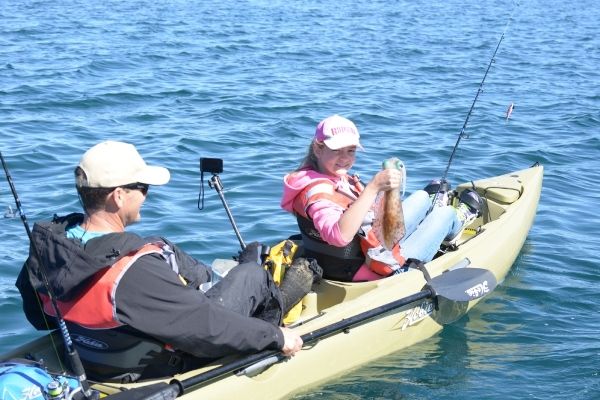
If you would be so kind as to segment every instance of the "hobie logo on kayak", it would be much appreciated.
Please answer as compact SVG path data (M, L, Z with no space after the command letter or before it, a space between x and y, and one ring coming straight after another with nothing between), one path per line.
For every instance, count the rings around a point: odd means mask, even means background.
M80 335L73 335L74 342L76 342L81 345L86 347L104 350L109 348L107 347L110 347L105 343L101 341L95 339Z
M488 293L489 293L489 289L487 280L486 280L464 291L469 296L474 299L478 298Z
M427 301L422 303L417 307L414 308L407 311L405 315L401 330L404 330L409 327L424 319L433 312L434 307L432 301Z

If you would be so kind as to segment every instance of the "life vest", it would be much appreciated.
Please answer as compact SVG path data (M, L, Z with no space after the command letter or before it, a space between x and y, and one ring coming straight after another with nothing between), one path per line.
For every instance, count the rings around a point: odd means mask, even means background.
M134 382L140 379L164 378L192 369L204 364L207 360L197 358L179 351L166 344L133 329L119 321L116 313L115 294L120 281L129 268L141 257L148 254L160 254L175 272L180 273L173 250L165 242L147 243L138 249L132 251L114 263L98 271L81 291L80 295L69 301L57 301L58 307L67 325L87 373L90 379L123 384ZM50 298L39 292L45 314L56 316ZM184 279L179 277L185 285Z
M89 329L110 329L125 325L118 320L116 308L115 293L122 277L137 259L145 255L153 253L164 254L165 247L169 247L164 243L149 243L117 260L113 265L109 265L95 273L88 284L82 289L80 294L70 301L56 301L59 309L64 319ZM48 295L40 293L44 311L48 315L57 316Z
M372 229L361 229L351 242L342 247L333 246L323 241L313 222L308 215L308 210L311 205L320 200L329 200L340 206L345 210L353 203L364 190L364 186L356 175L348 176L349 192L339 190L330 179L316 179L308 185L295 197L293 205L304 244L306 256L315 258L323 269L325 278L339 280L350 281L361 265L365 263L376 273L383 276L389 276L394 272L395 268L379 260L377 255L385 251ZM392 250L392 256L399 266L403 265L405 261L400 252L400 248L397 243Z
M361 241L360 242L363 253L367 255L366 259L366 263L373 272L383 276L388 276L394 273L399 268L403 266L406 262L405 258L401 255L399 243L396 243L392 249L391 254L381 244L377 238L373 230L371 228L365 236L360 235ZM394 260L394 265L392 266L387 260Z

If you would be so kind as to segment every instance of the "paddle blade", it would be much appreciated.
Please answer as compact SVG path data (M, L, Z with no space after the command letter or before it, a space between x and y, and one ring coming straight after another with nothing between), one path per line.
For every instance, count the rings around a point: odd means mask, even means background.
M495 276L488 270L480 268L461 268L448 271L432 279L428 284L438 297L442 297L451 301L466 302L480 298L491 292L498 285Z
M437 301L436 308L431 317L441 325L452 323L465 315L468 309L469 301L483 297L493 290L498 285L495 277L489 270L478 268L459 268L454 270L448 271L439 276L432 279L429 283L430 288L434 291L437 296Z

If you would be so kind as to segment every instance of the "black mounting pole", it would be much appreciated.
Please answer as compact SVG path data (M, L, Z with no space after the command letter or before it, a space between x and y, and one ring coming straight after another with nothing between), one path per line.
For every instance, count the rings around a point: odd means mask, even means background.
M242 250L246 248L246 245L243 240L240 233L238 228L234 220L231 212L223 194L223 186L221 181L217 173L213 173L213 175L210 179L208 183L210 187L215 189L221 200L226 212L229 219L240 244Z

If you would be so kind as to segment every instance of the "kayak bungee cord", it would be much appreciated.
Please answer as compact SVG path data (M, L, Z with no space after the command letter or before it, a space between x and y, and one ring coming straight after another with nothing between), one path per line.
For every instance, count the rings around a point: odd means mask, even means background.
M493 63L497 60L495 58L499 48L505 36L505 34L513 17L514 12L520 3L516 2L498 42L490 60L487 66L487 68L477 90L475 97L467 114L464 122L450 156L445 170L439 182L436 193L436 199L443 187L449 187L447 180L447 176L452 162L460 142L464 138L468 138L469 135L465 133L469 120L479 96L483 91L483 86Z
M55 298L53 291L52 291L47 277L46 268L39 251L33 239L32 233L27 220L6 163L1 151L0 152L0 159L19 214L24 226L35 256L39 262L41 275L44 286L47 291L56 316L57 321L66 350L69 366L79 382L83 395L87 399L97 399L99 396L99 392L91 390L81 360L70 335Z

